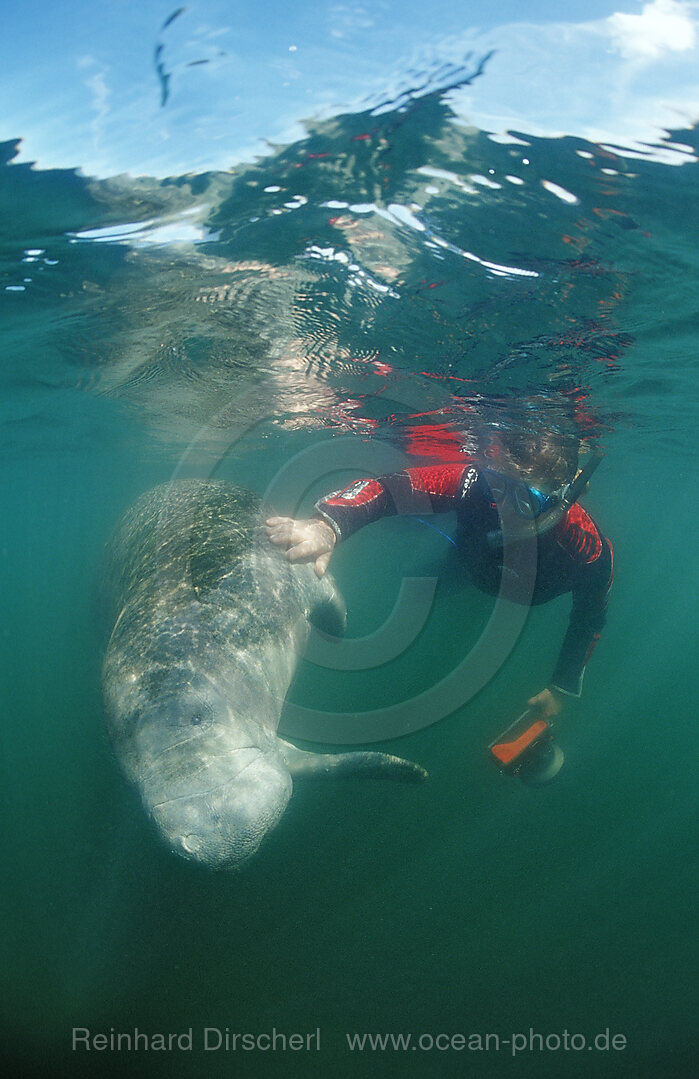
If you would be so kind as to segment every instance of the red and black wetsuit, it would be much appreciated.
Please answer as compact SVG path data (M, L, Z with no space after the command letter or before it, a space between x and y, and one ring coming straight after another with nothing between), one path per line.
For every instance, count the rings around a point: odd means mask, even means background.
M613 553L611 545L588 514L576 502L560 522L537 539L535 578L530 579L525 589L518 588L517 573L503 575L503 548L490 542L487 535L499 529L499 514L485 479L474 465L456 464L413 468L376 478L359 480L340 491L329 494L316 504L317 513L331 525L341 541L365 525L391 514L457 511L457 544L474 584L483 591L495 595L499 593L514 602L540 604L569 591L574 598L569 624L550 685L566 694L580 696L585 667L605 622L607 598L613 575Z

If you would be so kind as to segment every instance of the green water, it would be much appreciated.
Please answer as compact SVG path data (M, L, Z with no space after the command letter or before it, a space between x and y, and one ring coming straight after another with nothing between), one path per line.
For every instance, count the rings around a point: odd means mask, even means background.
M9 163L2 172L6 205L24 208L5 234L5 281L25 248L42 248L60 260L23 293L0 293L7 331L3 424L2 629L2 1055L12 1074L32 1076L418 1075L683 1077L695 1067L696 711L693 471L697 428L690 396L696 313L696 162L677 167L640 163L633 177L603 178L576 154L577 140L530 140L537 170L580 196L575 208L551 199L534 185L493 195L488 207L448 191L430 209L431 230L497 264L538 266L539 278L501 278L443 248L435 254L416 231L373 214L373 232L352 248L323 201L407 203L418 186L417 165L502 171L508 149L450 131L437 107L395 127L389 196L370 194L384 177L381 154L361 160L352 140L367 118L353 117L256 167L255 175L208 179L208 224L219 233L196 251L132 250L115 244L69 244L66 232L147 217L174 189L153 182L144 207L131 192L97 194L70 174L42 174L42 195ZM113 759L102 725L99 678L102 639L94 599L102 547L123 508L147 487L184 471L221 475L265 493L291 457L340 437L391 442L405 413L466 404L487 424L526 398L564 415L558 388L582 387L593 418L586 432L607 451L585 504L614 542L617 568L607 626L586 675L584 695L559 722L567 764L554 784L536 791L498 774L487 758L486 745L550 676L567 620L568 598L531 612L517 645L485 688L452 715L385 746L430 770L423 787L348 780L298 786L282 822L239 876L215 875L184 863L160 846ZM491 601L456 584L445 568L446 540L401 519L376 525L339 550L333 563L356 637L381 626L405 573L436 572L440 582L429 622L408 653L387 667L351 674L301 668L296 699L333 711L376 707L410 697L472 646L489 614ZM498 1034L501 1050L349 1050L347 1033ZM192 1050L72 1051L71 1031L194 1033ZM320 1049L204 1051L204 1027L240 1032L320 1033ZM399 296L347 284L346 263L299 261L309 245L329 246L331 238ZM282 279L251 268L244 287L219 295L205 321L200 296L233 280L226 260L255 261L285 270ZM309 198L307 209L264 217L262 189L276 182ZM564 1034L624 1036L624 1050L555 1049ZM336 164L289 174L288 162L326 144L340 155ZM554 1038L553 1049L512 1051L506 1040L531 1031ZM567 259L573 254L594 258L605 273L582 275ZM362 364L375 355L398 373L387 380ZM560 343L565 332L592 337L598 350ZM625 336L614 359L603 362L608 333ZM333 480L317 471L301 505ZM358 429L337 422L337 402L348 405ZM174 190L195 205L196 184L182 182ZM452 431L464 425L463 414L446 413Z

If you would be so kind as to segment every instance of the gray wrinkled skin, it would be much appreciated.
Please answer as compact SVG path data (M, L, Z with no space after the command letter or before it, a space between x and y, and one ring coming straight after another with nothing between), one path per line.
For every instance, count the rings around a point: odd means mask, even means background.
M259 501L249 492L224 483L182 481L146 492L125 514L109 544L106 587L115 623L104 658L102 684L109 734L125 774L140 792L142 801L166 842L179 853L214 866L242 864L283 814L291 792L291 779L275 734L281 707L308 629L308 616L313 608L336 599L331 577L318 580L310 566L292 567L268 541L261 530Z

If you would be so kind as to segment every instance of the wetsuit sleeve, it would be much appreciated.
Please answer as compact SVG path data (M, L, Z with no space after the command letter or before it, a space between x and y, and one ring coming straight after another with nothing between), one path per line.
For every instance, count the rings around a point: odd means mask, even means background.
M412 468L374 478L360 479L343 489L329 494L318 501L315 507L317 514L331 525L339 540L346 539L360 528L383 517L398 514L413 514L443 512L461 508L478 477L474 466L457 464Z
M593 527L582 532L577 531L576 550L578 557L578 565L572 590L573 602L569 624L551 682L552 687L568 695L580 697L585 668L605 624L609 591L613 580L613 550L610 542L600 535L591 519L587 517L587 522Z

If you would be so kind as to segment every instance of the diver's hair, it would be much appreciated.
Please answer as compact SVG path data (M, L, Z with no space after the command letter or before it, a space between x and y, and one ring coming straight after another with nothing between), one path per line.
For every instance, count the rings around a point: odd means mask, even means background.
M549 432L512 432L501 433L499 440L502 450L500 455L502 465L508 470L512 470L527 481L557 487L572 481L577 471L579 444L577 437ZM490 467L498 468L498 463L493 463Z

